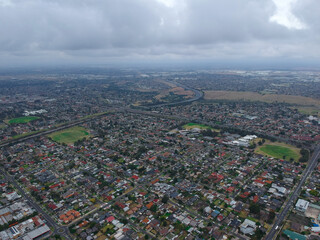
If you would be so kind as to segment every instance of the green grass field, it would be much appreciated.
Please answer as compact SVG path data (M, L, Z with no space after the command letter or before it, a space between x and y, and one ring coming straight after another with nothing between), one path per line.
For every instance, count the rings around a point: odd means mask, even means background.
M81 139L89 137L89 134L85 128L76 126L76 127L69 128L64 130L53 133L48 135L52 140L57 142L60 143L72 144Z
M285 159L288 160L291 158L295 160L296 161L298 161L301 156L299 152L299 149L289 145L278 143L280 144L269 144L267 143L261 146L260 146L256 149L256 153L269 156L269 157L273 157L279 159L283 159L285 155Z
M11 124L27 123L35 120L39 119L39 117L33 116L24 116L26 117L21 117L8 120L8 123Z
M210 129L214 131L219 131L209 126L201 124L193 123L189 123L184 125L183 124L183 128L189 130L194 128L198 128L203 130L208 129Z

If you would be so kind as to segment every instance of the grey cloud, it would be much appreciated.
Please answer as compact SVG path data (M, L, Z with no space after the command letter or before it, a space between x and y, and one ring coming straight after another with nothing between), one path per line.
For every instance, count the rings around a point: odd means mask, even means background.
M306 30L294 31L269 21L270 16L274 13L275 7L272 0L177 0L173 7L169 7L157 0L27 0L0 1L0 58L14 56L22 58L24 55L30 57L34 56L69 59L76 57L86 58L95 56L100 58L127 57L177 56L220 57L264 57L275 56L312 57L319 54L319 15L317 11L320 7L320 2L316 0L301 0L295 5L294 14L308 26Z

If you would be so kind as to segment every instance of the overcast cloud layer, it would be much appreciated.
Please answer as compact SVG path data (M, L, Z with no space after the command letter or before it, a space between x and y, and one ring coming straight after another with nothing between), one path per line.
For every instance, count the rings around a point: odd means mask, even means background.
M109 59L214 59L270 58L317 59L320 54L320 0L314 0L0 0L0 65L9 62L17 62L30 61L35 63L43 61L89 61L102 62Z

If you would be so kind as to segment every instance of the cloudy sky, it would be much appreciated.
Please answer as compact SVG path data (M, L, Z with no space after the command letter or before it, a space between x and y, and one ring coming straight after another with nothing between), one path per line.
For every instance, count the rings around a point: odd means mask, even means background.
M187 59L202 60L217 60L222 59L226 61L251 59L292 59L305 60L317 62L320 56L320 0L315 0L0 0L0 65L31 63L102 63L110 61L151 60L183 60Z

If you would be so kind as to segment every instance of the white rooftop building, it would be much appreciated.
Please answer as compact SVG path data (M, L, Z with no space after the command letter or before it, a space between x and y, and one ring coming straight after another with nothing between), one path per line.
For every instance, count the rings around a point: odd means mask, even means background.
M304 213L308 208L309 204L309 202L305 200L301 199L299 199L296 204L295 206L296 210L297 210Z
M256 223L248 219L244 219L246 220L240 225L240 231L245 234L253 235L256 229Z

